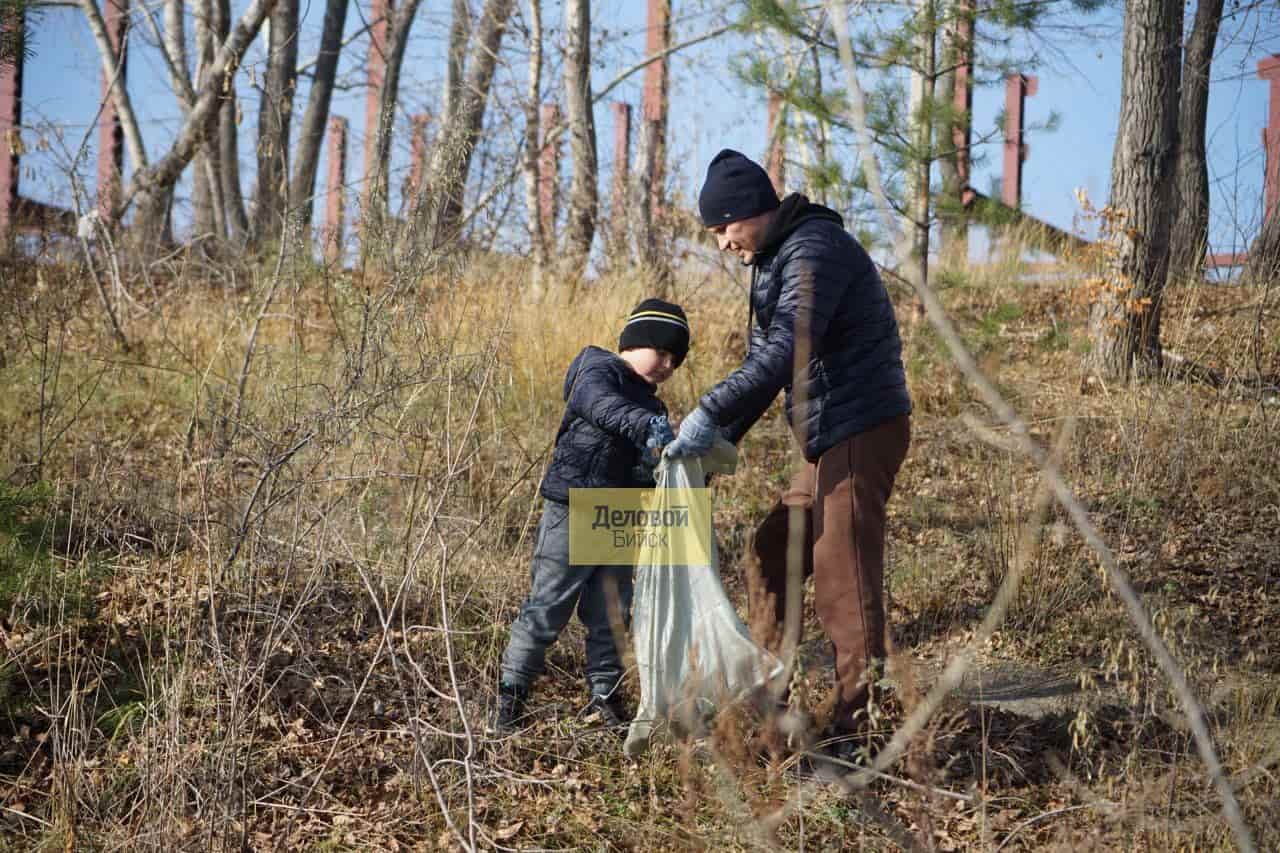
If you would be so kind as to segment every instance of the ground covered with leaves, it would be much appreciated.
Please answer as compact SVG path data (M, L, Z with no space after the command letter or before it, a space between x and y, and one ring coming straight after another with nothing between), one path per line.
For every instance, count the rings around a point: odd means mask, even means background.
M574 625L552 652L526 732L498 740L484 734L507 629L526 591L539 482L560 416L562 371L583 344L609 345L644 285L607 279L542 312L519 311L526 270L492 262L351 274L293 259L216 275L174 261L123 283L132 298L119 304L127 350L111 335L84 269L9 268L0 328L0 639L0 849L432 850L437 849L1218 849L1233 841L1176 699L1130 624L1096 559L1059 506L1035 507L1040 476L976 397L906 293L896 293L914 406L912 449L891 502L889 572L893 652L877 727L886 739L974 635L999 586L1015 570L1022 579L1005 621L976 651L975 666L898 762L863 790L797 773L808 720L830 685L830 657L810 606L786 738L777 716L726 713L704 738L661 741L636 762L623 757L618 737L584 713L582 631ZM980 364L1024 415L1041 445L1060 447L1063 469L1204 703L1216 746L1260 850L1280 846L1280 641L1272 627L1280 613L1280 466L1275 455L1280 365L1280 295L1236 286L1176 288L1164 308L1168 378L1116 387L1086 374L1086 309L1072 280L1031 284L1011 266L942 271L939 291ZM745 616L748 602L741 574L750 533L785 481L791 445L778 409L749 435L737 473L714 484L724 584ZM677 287L695 328L695 350L662 395L680 413L742 357L746 311L729 271Z

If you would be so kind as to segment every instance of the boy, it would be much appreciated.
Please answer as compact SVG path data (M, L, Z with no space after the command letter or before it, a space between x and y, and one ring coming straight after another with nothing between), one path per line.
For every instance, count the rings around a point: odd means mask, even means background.
M621 333L618 354L589 345L573 361L564 379L565 412L557 435L552 460L540 487L544 508L533 555L531 591L511 629L509 642L502 659L498 704L492 728L499 735L514 732L523 716L531 682L543 671L546 649L557 639L575 609L586 628L587 679L591 694L590 709L612 728L629 721L618 690L624 670L614 641L608 606L614 595L624 618L630 611L633 569L628 566L569 565L569 489L653 487L653 471L662 447L674 437L655 389L683 363L689 348L689 325L679 305L647 298L632 311Z

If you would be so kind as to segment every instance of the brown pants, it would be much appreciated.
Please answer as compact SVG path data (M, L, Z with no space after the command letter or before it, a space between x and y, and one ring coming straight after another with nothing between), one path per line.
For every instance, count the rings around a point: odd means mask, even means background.
M805 577L814 576L816 612L835 650L836 684L832 694L831 725L840 731L854 728L853 713L867 702L870 687L864 683L864 673L870 661L885 658L884 555L886 505L910 442L910 418L904 415L888 420L825 451L816 464L808 463L796 473L789 486L756 531L753 546L759 565L759 577L750 579L774 601L775 635L780 637L786 609L787 547L790 508L803 508L806 526L803 567ZM752 595L753 607L767 606L768 598ZM760 617L768 614L751 613L753 626L761 626Z

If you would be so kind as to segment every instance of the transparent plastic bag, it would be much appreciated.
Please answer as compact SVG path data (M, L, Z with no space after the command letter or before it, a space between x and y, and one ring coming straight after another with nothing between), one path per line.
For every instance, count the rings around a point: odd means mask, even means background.
M719 578L717 554L712 539L709 565L638 565L635 573L632 618L632 635L639 676L641 701L624 746L627 756L639 756L648 746L657 726L666 722L688 733L696 732L718 710L754 691L782 669L776 658L756 645L727 597ZM663 459L657 470L659 508L663 507L662 490L703 487L707 473L731 473L736 466L736 447L721 438L705 458Z

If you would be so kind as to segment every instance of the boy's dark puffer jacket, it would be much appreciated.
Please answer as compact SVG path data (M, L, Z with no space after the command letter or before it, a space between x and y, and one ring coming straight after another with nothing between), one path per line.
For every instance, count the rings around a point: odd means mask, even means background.
M755 319L750 329L750 348L743 365L701 397L700 404L735 444L763 414L781 389L786 388L786 413L809 461L814 462L828 449L891 418L911 412L896 318L886 290L867 252L845 229L838 213L795 193L784 200L754 262L750 300ZM794 376L797 318L811 331L807 365Z
M656 395L656 389L642 378L617 354L589 345L571 363L564 381L565 412L559 429L551 462L539 489L544 498L568 504L570 488L653 487L652 477L640 478L633 470L639 461L652 416L666 414L666 408Z

